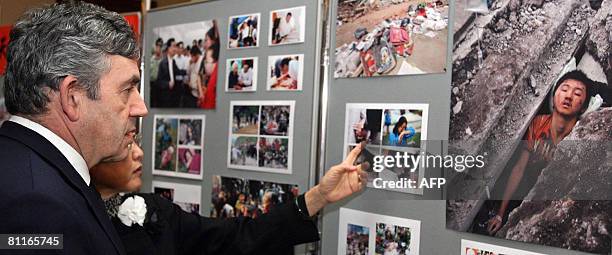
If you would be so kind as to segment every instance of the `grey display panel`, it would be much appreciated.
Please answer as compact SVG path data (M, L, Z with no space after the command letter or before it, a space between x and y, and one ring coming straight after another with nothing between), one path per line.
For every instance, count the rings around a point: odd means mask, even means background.
M221 44L218 71L216 109L212 110L189 109L149 108L149 115L143 120L143 146L145 153L144 168L150 170L143 172L143 186L141 190L146 192L151 190L152 181L161 181L202 186L202 211L204 216L208 216L211 208L212 175L293 184L298 184L301 194L314 184L314 171L311 136L313 138L314 108L318 91L318 83L315 79L318 57L317 31L318 1L284 1L264 0L252 1L228 0L202 2L150 11L145 17L144 42L144 57L145 61L144 78L144 90L145 102L150 103L149 70L149 60L151 56L151 49L155 40L153 29L158 27L216 19L218 23ZM279 174L227 168L229 117L230 102L238 100L262 101L269 100L295 101L295 115L293 132L294 136L292 174ZM202 181L160 176L153 176L151 171L153 124L154 114L191 115L202 114L206 116L203 162L203 177ZM266 91L268 55L304 54L303 89L297 92L273 91ZM306 5L306 26L304 43L275 46L268 45L270 11ZM226 59L242 57L258 57L259 68L257 78L257 91L253 93L225 93ZM246 49L227 49L228 17L252 13L261 13L259 24L259 47ZM305 249L298 246L295 253L303 254Z
M427 148L428 153L439 153L445 150L446 142L439 142L448 139L451 89L451 59L447 55L447 69L446 73L405 76L364 78L334 79L333 64L327 74L329 93L326 129L324 165L326 170L342 159L346 103L429 103L428 141ZM339 225L339 208L343 207L373 213L417 220L421 221L419 254L460 254L461 239L465 239L547 254L589 254L556 248L454 231L446 229L445 201L435 197L442 194L427 194L427 190L423 196L368 188L362 193L354 196L338 204L324 208L322 233L323 239L320 254L343 254L338 251L338 233ZM336 45L335 31L338 0L330 2L330 45ZM448 55L452 47L452 37L455 1L450 1L448 47ZM425 177L433 177L441 173L428 169ZM331 63L335 63L333 46L329 53Z

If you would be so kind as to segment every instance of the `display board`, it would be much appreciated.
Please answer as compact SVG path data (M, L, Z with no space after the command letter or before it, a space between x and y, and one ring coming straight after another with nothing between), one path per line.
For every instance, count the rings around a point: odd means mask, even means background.
M330 56L327 89L329 93L325 123L325 145L324 162L325 170L342 160L347 126L344 121L349 110L346 104L428 104L427 153L439 153L445 151L447 147L449 120L451 112L451 56L454 14L452 10L456 7L456 1L449 1L449 10L441 15L448 15L447 40L443 49L439 49L439 44L415 45L411 56L415 57L419 54L436 50L445 52L444 62L446 68L439 73L432 69L425 74L400 76L396 71L371 75L376 77L361 78L369 76L362 73L349 75L347 70L357 70L343 59L351 58L350 52L344 52L349 46L344 44L348 34L359 37L360 27L367 27L367 33L372 31L372 20L399 19L413 8L424 1L400 1L398 5L387 1L369 14L365 5L347 7L345 2L358 4L360 2L337 0L331 2L329 7L330 33L328 52ZM365 191L338 204L325 208L323 216L322 241L321 254L346 254L338 248L351 246L351 252L374 250L373 242L368 242L368 238L376 233L371 226L346 224L341 212L344 208L358 211L372 215L382 215L420 222L420 230L419 251L410 250L411 254L460 254L461 240L465 239L543 254L588 254L563 249L511 241L455 231L446 228L446 201L442 199L442 191L424 190L423 195L403 193L389 190L367 188ZM427 168L424 177L440 176L442 171ZM392 251L399 238L385 246ZM385 250L375 250L374 254L383 254ZM352 239L347 239L347 231L352 233ZM396 57L398 62L407 56ZM419 73L409 71L402 74L412 74Z
M225 1L209 1L152 10L145 16L144 39L144 57L145 61L144 82L145 103L151 103L151 59L155 43L162 32L169 36L182 35L183 47L191 46L200 39L206 40L206 33L215 21L219 39L216 86L216 105L210 110L203 107L189 107L187 101L177 108L149 108L149 115L144 119L143 130L145 155L144 164L143 184L142 190L152 190L152 183L163 182L166 186L170 183L201 186L200 212L204 215L210 215L212 211L213 177L236 178L294 185L302 193L314 185L313 142L312 137L317 137L317 119L318 83L315 79L320 46L317 39L320 31L317 26L319 8L318 1L293 0L287 1L262 0L252 1L229 0ZM162 118L170 116L174 118L192 120L202 116L203 145L196 144L188 147L200 153L201 172L158 175L152 172L154 160L152 156L154 136L159 130L152 130L156 114ZM246 149L242 155L239 150L233 151L239 156L235 161L231 161L232 151L230 133L234 124L230 119L232 103L261 106L263 118L272 116L280 110L279 118L285 118L283 105L275 107L277 102L287 102L291 116L290 133L282 133L283 120L277 119L277 131L269 118L259 134L250 135L269 143L268 150L257 151L253 155ZM293 24L298 28L295 39L285 40L295 35L279 33L270 34L271 31L278 31L276 24L290 11L296 19ZM232 77L233 66L239 74L246 67L253 67L250 81L242 76ZM237 167L229 162L243 162L241 160L254 160L254 169L245 166ZM279 56L299 56L299 69L295 69L293 59L276 61ZM285 157L269 157L274 148L286 152ZM268 89L271 78L277 78L280 90ZM256 29L255 33L239 34L242 25ZM296 70L299 75L299 85L291 90ZM295 254L305 254L305 246L298 246ZM181 24L191 25L199 33L192 33ZM244 118L239 126L243 126L248 118ZM268 67L279 68L278 73ZM161 38L164 44L169 38ZM234 93L247 90L250 93ZM180 158L179 151L178 161L189 160ZM289 138L291 142L283 147ZM207 52L205 45L201 51ZM286 62L288 70L283 69ZM259 155L263 161L258 163ZM163 151L159 150L161 159ZM254 156L249 158L241 155Z

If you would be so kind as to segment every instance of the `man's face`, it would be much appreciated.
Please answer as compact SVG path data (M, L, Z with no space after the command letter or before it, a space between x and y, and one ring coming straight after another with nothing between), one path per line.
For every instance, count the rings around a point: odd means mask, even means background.
M84 101L83 118L85 119L83 124L86 131L85 135L89 140L84 142L90 143L94 148L94 154L96 158L100 157L104 161L118 161L124 159L128 154L127 145L131 140L131 136L126 136L127 133L136 131L136 124L138 117L144 117L148 112L147 108L138 91L139 81L139 69L136 61L125 57L113 55L109 57L110 61L110 70L103 74L100 79L100 83L99 96L98 100L88 100Z
M291 19L291 15L286 15L286 22L289 22Z
M243 68L244 72L248 71L249 67L250 68L248 64L244 63L246 64L243 64Z
M288 73L289 69L289 66L287 65L281 65L281 73L284 74Z
M178 47L177 47L175 42L172 42L169 48L168 49L168 54L172 57L174 57L175 56L178 49Z
M567 79L561 83L555 92L554 99L554 110L560 114L566 116L578 116L581 112L584 101L586 100L587 94L586 86L581 82L577 80L571 79Z

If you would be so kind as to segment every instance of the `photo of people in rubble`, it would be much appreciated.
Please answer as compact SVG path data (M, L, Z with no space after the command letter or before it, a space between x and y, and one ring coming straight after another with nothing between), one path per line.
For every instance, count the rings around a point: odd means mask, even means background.
M449 135L449 153L487 155L487 163L483 169L469 169L462 173L447 172L448 177L447 228L513 240L600 254L609 254L612 242L608 227L612 221L612 202L609 196L610 185L605 181L612 173L609 163L609 142L612 137L612 126L608 120L612 118L611 97L612 64L610 28L605 25L609 21L612 8L612 1L541 1L470 0L457 2L454 38L450 130Z
M232 101L231 105L229 149L228 154L228 167L238 169L259 171L288 174L291 174L292 152L292 141L293 109L294 101Z
M260 14L258 13L256 14L252 14L233 16L229 18L228 39L228 49L247 48L251 48L258 47L259 30L258 25L260 18Z
M212 176L211 206L210 217L215 218L240 218L245 217L254 218L267 213L275 207L281 204L291 202L299 195L299 190L297 185L276 183L219 176Z
M303 43L305 38L305 6L290 8L279 10L270 11L270 25L271 23L269 34L269 45L279 45L299 43Z
M335 45L335 78L365 77L395 75L407 75L433 73L440 73L446 71L446 64L448 33L448 15L449 9L448 0L339 0L337 11Z
M216 105L217 72L220 46L218 27L216 20L205 21L154 28L153 32L155 40L149 64L150 84L151 91L150 98L151 107L162 108L189 108L214 109Z

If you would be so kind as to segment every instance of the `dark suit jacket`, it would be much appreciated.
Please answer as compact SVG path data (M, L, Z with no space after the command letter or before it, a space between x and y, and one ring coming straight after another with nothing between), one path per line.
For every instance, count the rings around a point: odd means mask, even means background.
M168 57L166 56L159 62L158 76L155 85L152 89L151 97L151 101L152 107L180 107L181 96L184 92L183 83L176 78L182 75L186 75L186 71L179 69L175 61L173 61L173 78L175 82L174 86L171 90L169 85L170 81L170 74L168 64Z
M293 254L294 245L319 240L318 231L313 221L301 218L294 203L286 203L277 207L267 214L261 215L255 219L247 218L215 219L204 217L186 212L170 201L155 194L137 194L145 199L147 210L144 226L134 225L128 227L113 217L113 221L129 255L137 254L158 255L192 254L231 255L250 255L265 254L269 255L282 254Z
M63 234L63 250L0 250L0 254L125 254L122 244L105 211L103 203L98 193L87 185L61 152L48 141L37 133L14 122L6 121L0 129L0 196L0 233L7 234L40 234L44 233L53 234Z
M170 75L170 74L168 66L168 58L166 55L160 62L159 64L157 81L159 90L160 89L169 89ZM173 61L173 73L174 77L173 78L175 82L175 88L177 85L177 76L182 75L186 75L186 70L182 70L177 67L176 61Z

